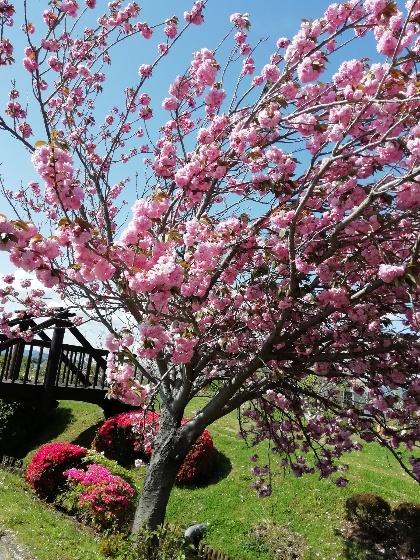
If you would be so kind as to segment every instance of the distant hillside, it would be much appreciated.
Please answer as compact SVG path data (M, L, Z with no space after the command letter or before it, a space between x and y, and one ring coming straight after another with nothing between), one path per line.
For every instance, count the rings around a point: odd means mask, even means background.
M32 358L38 359L38 358L40 354L38 350L33 349L32 352ZM26 348L24 351L24 355L26 358L29 354L29 352ZM45 357L46 358L48 354L48 350L44 350L43 353L43 357Z

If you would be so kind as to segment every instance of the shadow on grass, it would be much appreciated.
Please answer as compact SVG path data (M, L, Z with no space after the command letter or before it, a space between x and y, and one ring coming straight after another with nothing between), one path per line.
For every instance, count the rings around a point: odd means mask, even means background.
M28 451L29 451L54 439L64 432L69 425L74 421L74 414L71 408L59 407L52 410L47 414L45 416L42 421L42 427L41 429L28 444Z
M352 560L382 560L395 558L395 556L386 556L382 554L379 550L375 550L375 546L371 541L367 540L363 541L350 539L346 539L344 545L344 549L343 553L345 559Z
M211 472L210 476L193 484L185 484L177 483L177 486L181 488L195 489L196 488L203 488L217 483L228 476L232 469L232 464L229 458L224 454L216 449L215 450L215 455L213 463L211 467Z
M71 409L65 407L54 409L47 413L42 413L33 407L19 410L19 414L10 419L11 424L8 428L6 433L7 439L0 442L0 454L10 455L18 459L23 459L34 449L58 437L74 419L74 415Z
M103 420L99 420L96 424L91 426L79 434L71 443L90 449L92 445L92 442L96 434L99 429L103 424Z

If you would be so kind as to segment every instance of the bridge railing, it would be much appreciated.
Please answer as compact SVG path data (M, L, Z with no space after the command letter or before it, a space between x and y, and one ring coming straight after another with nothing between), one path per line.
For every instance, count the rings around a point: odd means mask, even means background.
M16 339L7 339L4 335L0 335L0 383L4 382L37 385L43 385L52 341L34 340L27 342ZM108 350L92 349L86 349L82 347L68 344L62 344L55 381L55 385L77 387L103 389L107 388L105 369Z
M43 384L48 356L48 352L50 344L35 340L26 343L22 340L12 339L7 339L4 335L0 335L0 382L17 382L25 384Z
M47 318L43 323L37 324L30 315L9 321L9 326L19 325L21 332L31 329L35 337L29 341L19 338L8 339L5 335L0 334L0 398L8 400L33 402L41 409L47 411L60 400L79 400L97 404L103 408L107 416L125 410L130 406L113 399L107 399L107 388L106 371L108 350L96 349L68 319L70 313L61 310L56 316ZM64 336L66 328L82 346L64 344ZM134 366L134 376L142 383L143 368L139 365ZM53 328L52 338L44 330Z
M108 354L108 350L91 349L87 350L77 346L67 344L63 344L56 381L56 385L101 389L107 389L106 374L106 358Z
M0 333L0 383L15 383L27 385L44 385L51 346L51 341L34 339L28 342L18 339L9 339ZM95 348L85 348L81 346L62 343L54 385L62 387L89 388L106 390L108 387L106 379L106 359L109 351ZM139 368L135 367L135 377L142 381L142 376Z

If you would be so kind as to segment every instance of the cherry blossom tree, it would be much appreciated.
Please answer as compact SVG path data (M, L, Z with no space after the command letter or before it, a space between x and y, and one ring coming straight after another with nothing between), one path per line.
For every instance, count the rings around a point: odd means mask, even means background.
M140 21L140 8L135 2L110 1L104 15L94 0L57 0L45 3L45 11L25 0L22 27L25 37L23 64L33 88L23 94L16 79L0 121L1 133L26 146L39 179L13 192L3 178L3 189L11 210L0 218L0 247L16 265L108 328L108 379L112 395L134 405L160 404L160 425L134 523L134 531L145 520L152 528L162 523L176 473L192 444L208 425L234 410L241 410L241 434L254 442L269 441L271 465L256 464L254 485L261 497L272 493L268 469L278 463L296 476L316 472L345 486L343 454L361 448L361 442L376 441L390 450L404 470L420 481L420 459L413 454L420 440L419 312L420 106L420 1L356 0L331 4L319 19L304 21L293 38L279 38L261 68L255 61L261 45L249 39L249 14L232 14L221 43L194 52L185 72L170 77L168 98L153 101L147 91L155 70L193 26L202 25L207 0L198 1L182 16L169 18L160 26ZM156 61L139 64L138 75L127 79L124 105L114 106L118 83L107 83L108 66L118 45L158 37ZM21 65L21 55L12 44L14 8L9 0L0 0L0 66ZM41 289L29 290L22 304L35 316L45 309ZM374 60L352 58L352 48L364 42L375 45ZM181 425L186 405L197 395L206 397L193 419ZM1 330L9 336L31 337L31 332L6 325L10 315L4 308ZM152 139L153 104L168 112ZM11 275L1 293L3 304L16 295ZM123 199L135 195L130 176L137 191L130 211ZM44 138L31 133L40 120ZM350 389L353 396L347 403L339 394ZM134 377L134 370L142 372L142 381Z

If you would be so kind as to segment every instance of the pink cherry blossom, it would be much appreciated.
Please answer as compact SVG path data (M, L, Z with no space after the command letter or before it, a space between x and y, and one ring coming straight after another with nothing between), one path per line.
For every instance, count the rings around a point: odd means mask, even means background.
M148 78L151 77L152 73L152 66L147 64L142 64L139 69L139 75L144 78Z
M395 278L399 278L405 274L405 265L396 265L380 264L378 272L378 277L385 282L388 283L392 282Z
M272 64L266 64L261 71L261 75L265 80L274 82L278 79L280 75L280 71L277 66L276 66Z
M63 1L49 4L44 12L28 1L26 21L19 27L27 38L22 57L31 87L19 91L18 79L3 103L4 133L29 150L38 179L22 185L18 175L2 179L9 204L0 216L0 248L27 276L7 275L0 288L0 333L30 341L34 333L10 321L10 303L40 319L47 313L47 287L108 330L106 373L110 396L143 408L159 402L162 422L155 440L156 448L183 455L208 424L238 406L243 417L240 435L255 445L270 439L272 465L252 454L253 487L261 498L273 492L270 469L275 463L298 478L316 472L343 488L347 483L344 454L359 451L365 443L378 440L419 480L420 458L412 456L420 440L418 425L420 383L418 379L420 313L418 281L420 182L420 149L418 57L420 50L420 1L408 0L405 7L383 0L333 2L319 18L305 19L291 36L259 42L247 13L234 13L212 36L204 19L206 6L215 0L193 1L184 13L139 22L140 7L134 2ZM12 6L4 1L1 10L0 65L13 68ZM158 451L146 472L141 506L156 499L150 492L154 471L165 473L166 465ZM180 425L184 407L197 394L205 394L209 401L190 421ZM137 60L138 74L120 68L122 52ZM160 80L169 93L159 97L159 87L145 93L145 79ZM182 40L196 49L185 59ZM142 49L143 38L155 42L147 52ZM158 497L165 509L167 495Z

